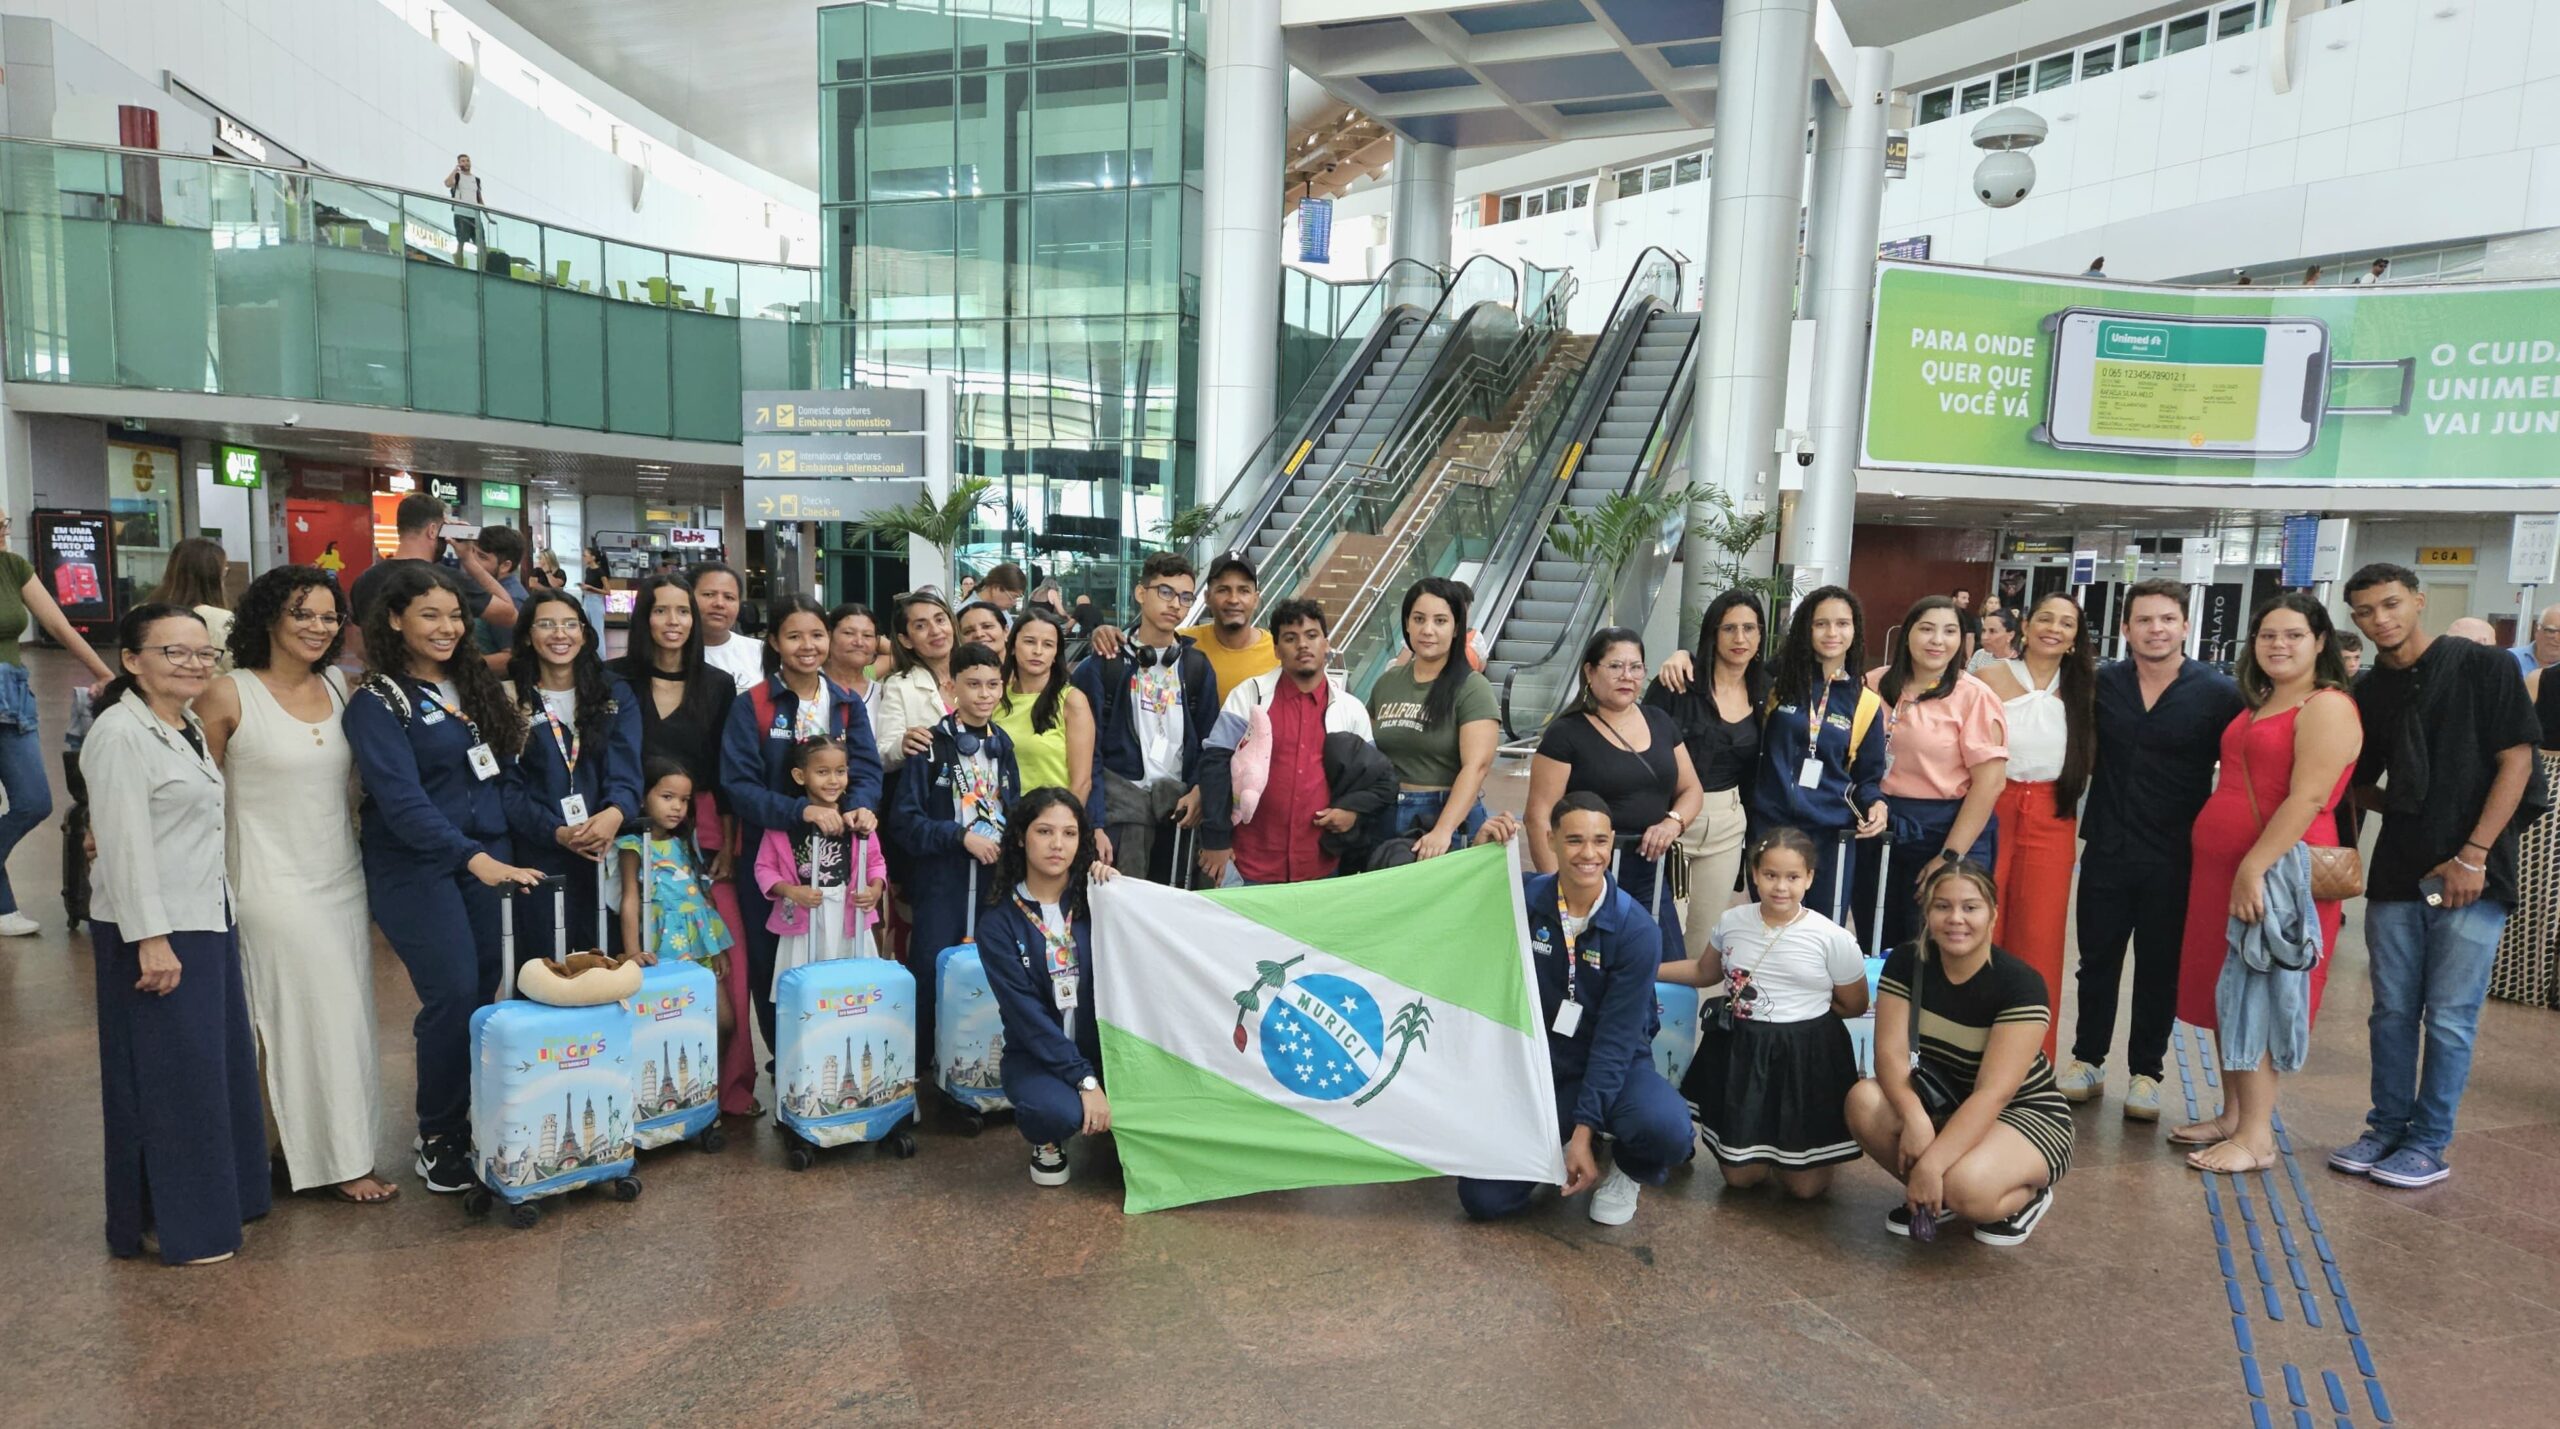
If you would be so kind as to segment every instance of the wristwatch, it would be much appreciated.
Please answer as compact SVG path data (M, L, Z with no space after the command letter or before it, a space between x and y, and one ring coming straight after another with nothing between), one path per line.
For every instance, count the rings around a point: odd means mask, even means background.
M1940 857L1946 863L1951 865L1961 861L1963 856L1958 850L1952 847L1942 849Z
M1097 1092L1101 1090L1100 1083L1095 1076L1087 1075L1077 1084L1080 1092Z

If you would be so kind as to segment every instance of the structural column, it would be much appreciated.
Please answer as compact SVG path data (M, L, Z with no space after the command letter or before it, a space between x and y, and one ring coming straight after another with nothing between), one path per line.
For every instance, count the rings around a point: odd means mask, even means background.
M1797 588L1847 581L1856 503L1856 468L1862 433L1892 71L1892 52L1877 46L1854 50L1847 105L1817 99L1815 177L1824 227L1807 280L1816 327L1810 421L1814 453L1790 531L1786 557L1797 569Z
M1713 143L1714 170L1708 212L1706 285L1696 375L1690 479L1693 493L1683 551L1685 583L1681 629L1691 629L1736 559L1707 537L1717 511L1703 489L1720 489L1743 511L1776 509L1775 440L1783 415L1804 167L1804 123L1815 0L1730 0L1725 9ZM1741 557L1753 572L1766 572L1772 552L1765 547Z
M1209 26L1203 195L1203 278L1199 381L1199 503L1214 503L1222 497L1274 422L1279 313L1279 242L1288 68L1283 48L1279 0L1223 0L1205 9Z
M1390 174L1391 200L1389 243L1391 259L1411 259L1433 268L1446 268L1450 262L1455 185L1454 149L1447 145L1417 142L1399 136L1394 142Z

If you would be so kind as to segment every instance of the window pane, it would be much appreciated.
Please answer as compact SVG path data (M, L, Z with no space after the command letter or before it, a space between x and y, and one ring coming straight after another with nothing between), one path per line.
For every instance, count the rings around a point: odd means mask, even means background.
M2256 23L2256 9L2254 5L2240 5L2222 11L2218 18L2217 38L2227 38L2248 32L2254 28Z
M2172 54L2180 53L2203 45L2207 40L2209 15L2203 11L2168 22L2166 52Z
M1644 192L1644 172L1639 169L1630 169L1619 172L1616 178L1615 198L1628 198ZM1505 200L1506 211L1503 216L1506 220L1517 215L1510 211L1513 201Z
M1182 228L1184 192L1177 187L1132 194L1128 238L1127 313L1179 313L1182 295Z
M1545 211L1544 194L1531 194L1524 197L1522 204L1522 217L1540 217Z
M865 127L867 198L876 201L948 196L953 193L954 142L957 129L953 81L945 78L870 85L869 90L870 113Z
M1131 110L1131 150L1129 158L1129 181L1136 185L1169 184L1180 182L1183 106L1172 81L1175 70L1169 59L1158 57L1139 60L1134 67Z
M1568 189L1564 186L1558 185L1548 189L1545 195L1547 212L1561 211L1566 205Z
M1501 223L1517 220L1521 215L1521 199L1516 195L1502 199L1499 210ZM1636 176L1640 183L1641 175Z
M1674 164L1674 183L1683 185L1698 182L1702 178L1704 164L1703 155L1691 155L1676 160Z
M1656 191L1668 188L1671 184L1671 165L1656 165L1647 172L1647 191Z
M911 6L870 6L867 48L870 77L876 79L948 72L953 66L954 24L950 17Z
M955 229L955 208L948 202L872 206L862 214L860 258L862 273L858 315L867 320L947 319L953 316Z
M844 86L822 89L822 202L857 201L863 197L862 176L863 119L865 108L865 92L860 86Z
M1998 102L2007 103L2022 97L2028 92L2029 70L2021 66L2000 72L1996 79L1995 98Z
M1031 57L1032 21L1021 16L1019 5L999 5L987 0L960 0L957 8L980 13L962 13L957 23L960 67L966 70L1028 63ZM832 9L820 10L821 16L837 13Z
M1129 112L1126 64L1114 63L1058 67L1036 71L1032 186L1036 189L1112 189L1126 186Z
M1009 292L1009 282L1028 250L1028 200L1017 198L962 202L957 209L956 289L960 318L1005 317L1020 300L1018 286Z
M1946 88L1924 95L1920 103L1919 123L1926 124L1949 117L1953 113L1954 89Z
M1963 91L1961 103L1961 112L1970 113L1990 107L1990 81L1983 81L1967 87Z
M2040 92L2070 84L2072 77L2073 57L2066 54L2043 59L2036 67L2035 90Z
M2115 67L2115 50L2111 45L2090 50L2082 54L2081 77L2084 81L2112 72Z
M1587 182L1574 185L1571 196L1571 207L1578 209L1588 206L1591 194L1591 185Z
M1036 315L1114 314L1123 310L1126 258L1127 201L1124 194L1096 192L1043 197L1033 201L1031 271L1023 276L1029 290L1029 310Z
M1029 187L1022 162L1031 142L1030 71L1016 70L979 75L965 75L959 80L958 147L955 188L962 197L1022 192Z
M1181 167L1182 181L1194 187L1200 187L1204 181L1205 145L1205 116L1207 88L1204 63L1189 59L1185 62L1182 100L1184 149Z
M867 6L835 6L818 11L819 78L821 83L859 80L862 76L862 59L864 51L863 22Z
M1128 24L1129 0L1034 0L1046 13L1038 38L1038 58L1042 63L1127 54L1132 47Z

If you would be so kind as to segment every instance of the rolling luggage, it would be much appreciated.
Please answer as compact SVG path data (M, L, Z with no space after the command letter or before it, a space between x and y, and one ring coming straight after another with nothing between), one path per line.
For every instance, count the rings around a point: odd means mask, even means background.
M1652 1035L1652 1057L1657 1070L1673 1087L1680 1087L1702 1043L1702 990L1688 986L1657 981L1655 985L1655 1025ZM1649 913L1658 925L1660 904L1675 855L1667 854L1657 867ZM1685 955L1685 949L1663 948L1661 958L1667 962ZM1641 839L1621 838L1622 852L1640 847Z
M1875 911L1868 928L1865 963L1869 994L1869 1010L1858 1018L1844 1019L1860 1076L1874 1076L1875 1018L1874 1004L1884 960L1881 943L1887 880L1879 874ZM1854 853L1854 836L1844 831L1838 856L1844 871L1835 881L1832 919L1855 935L1856 931L1846 919L1845 888L1852 881L1845 872ZM1882 836L1879 858L1889 861L1891 845L1890 826Z
M974 938L977 869L971 869L965 941L942 949L935 958L936 995L934 1084L964 1113L964 1130L972 1135L983 1128L987 1112L1011 1110L999 1076L1003 1046L1001 1019Z
M475 1012L470 1021L472 1056L471 1117L474 1167L482 1184L464 1195L464 1210L474 1218L487 1215L496 1201L506 1202L510 1225L527 1229L539 1220L538 1200L590 1185L607 1184L616 1200L635 1201L643 1189L633 1173L636 1106L630 1010L622 1003L577 1007L546 1006L514 997L514 896L501 896L503 944L500 1000ZM566 879L545 879L554 896L555 951L566 956Z
M651 1149L691 1140L707 1153L721 1150L725 1140L718 1114L720 1052L717 1019L719 988L710 970L698 962L674 959L644 968L640 992L632 1006L632 1044L638 1067L635 1091L639 1117L633 1136L636 1149ZM641 927L644 949L654 939L649 896L653 882L643 870ZM598 930L608 928L605 888L610 880L599 871Z
M808 963L783 972L775 988L777 1039L774 1066L777 1125L786 1135L788 1161L793 1171L809 1169L821 1149L861 1142L879 1143L903 1159L916 1153L911 1126L917 1113L915 1051L916 981L900 964L878 957L874 933L866 929L861 942L874 954ZM850 858L854 889L861 892L867 879L868 849L857 839Z

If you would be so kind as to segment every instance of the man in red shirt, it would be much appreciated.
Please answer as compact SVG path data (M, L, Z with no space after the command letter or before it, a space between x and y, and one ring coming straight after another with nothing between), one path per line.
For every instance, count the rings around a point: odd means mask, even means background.
M1326 615L1313 600L1290 600L1275 607L1269 623L1281 668L1243 680L1228 697L1201 750L1200 870L1211 886L1296 882L1332 876L1338 860L1321 846L1322 835L1348 833L1356 820L1353 812L1334 807L1325 771L1324 746L1327 735L1347 732L1366 742L1374 739L1367 712L1325 669L1330 652ZM1257 709L1267 717L1267 736L1253 727Z

